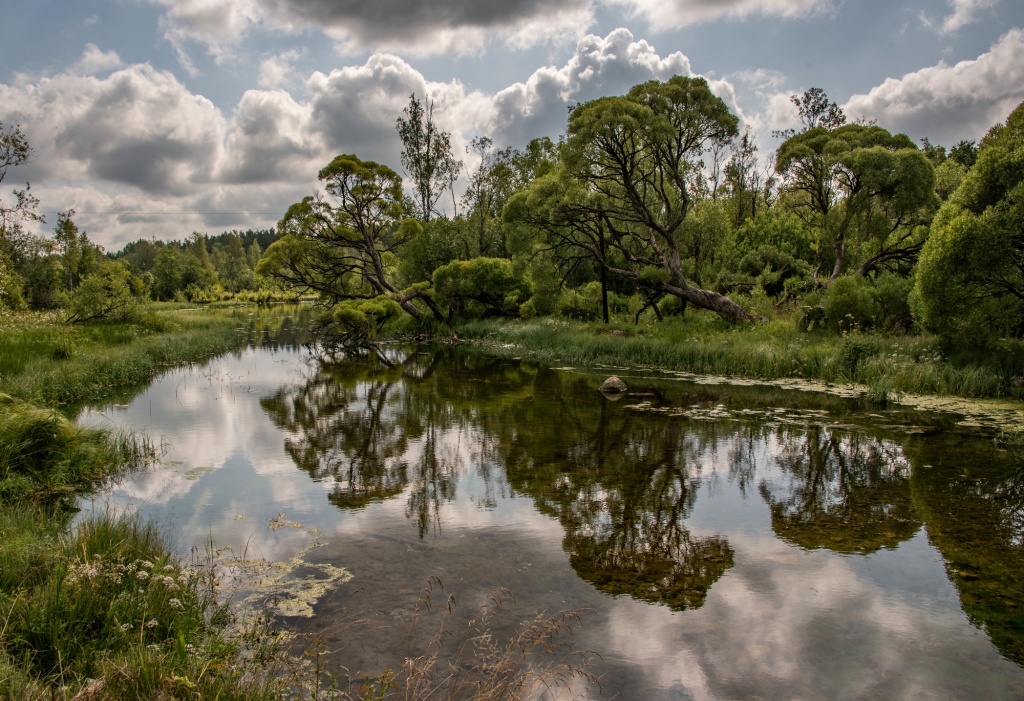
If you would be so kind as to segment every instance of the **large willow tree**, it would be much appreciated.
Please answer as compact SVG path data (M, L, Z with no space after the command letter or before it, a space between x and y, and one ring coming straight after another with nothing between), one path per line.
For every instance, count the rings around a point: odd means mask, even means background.
M401 177L389 167L351 155L339 155L317 174L328 195L311 195L290 207L278 226L281 238L267 249L257 271L276 280L284 287L298 293L313 292L330 312L322 328L346 341L360 341L371 335L389 318L404 311L420 319L428 309L441 316L422 285L403 290L395 283L398 262L397 250L421 231L420 225L412 219L403 219ZM427 309L414 303L418 299Z
M683 225L695 204L698 184L702 177L701 157L711 146L726 146L738 133L738 120L701 78L675 77L665 82L653 81L633 87L626 96L601 98L575 107L570 116L561 165L555 174L539 180L510 207L514 218L543 230L558 247L583 253L597 262L603 271L631 280L650 297L671 294L695 306L714 311L729 322L750 322L751 315L727 297L695 285L688 278L682 252Z

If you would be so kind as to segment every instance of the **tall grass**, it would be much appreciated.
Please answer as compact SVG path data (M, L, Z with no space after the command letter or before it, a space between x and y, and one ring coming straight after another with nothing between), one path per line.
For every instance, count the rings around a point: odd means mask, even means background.
M239 320L228 314L198 310L147 312L134 322L115 322L73 326L64 325L51 315L41 314L17 315L0 320L0 389L19 398L39 404L64 404L102 396L114 388L137 385L147 381L168 367L202 360L239 346L243 337L239 330Z
M807 333L798 330L794 319L784 317L751 327L730 326L710 314L692 313L683 318L635 325L622 319L609 325L553 319L523 321L489 320L467 322L458 329L462 336L486 346L490 352L510 356L527 355L549 363L656 368L700 374L726 375L762 379L802 378L828 382L861 383L875 389L888 388L895 393L943 394L967 397L1024 397L1024 344L1012 340L986 352L948 352L934 338L856 333L841 335L826 331Z
M225 620L207 570L183 567L172 559L157 529L130 519L95 516L68 533L61 518L43 506L21 503L0 512L0 535L5 543L0 559L0 697L16 699L59 698L151 699L156 698L218 698L267 699L276 697L271 680L239 663L239 643L226 633Z
M51 501L71 496L91 488L128 467L155 457L154 447L145 437L127 433L78 426L56 411L34 406L0 393L0 503L22 500Z

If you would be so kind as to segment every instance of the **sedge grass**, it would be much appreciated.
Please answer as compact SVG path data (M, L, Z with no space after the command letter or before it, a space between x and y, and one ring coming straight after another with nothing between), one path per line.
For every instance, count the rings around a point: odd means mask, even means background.
M242 340L237 319L228 314L214 312L177 310L150 312L131 322L115 322L73 326L63 324L51 314L28 314L12 316L0 321L0 389L23 400L45 405L65 404L103 396L113 388L138 385L147 381L168 367L202 360L237 347Z
M724 375L768 380L794 378L840 383L863 383L877 392L954 395L971 398L994 397L1024 398L1024 343L1006 340L997 348L982 352L948 351L932 337L855 333L842 335L827 331L799 332L794 318L782 317L750 327L728 325L711 314L691 313L682 318L635 325L623 318L607 324L548 318L528 321L482 320L464 323L458 330L464 338L481 344L498 355L528 356L549 363L587 366L600 365L653 368L699 374Z

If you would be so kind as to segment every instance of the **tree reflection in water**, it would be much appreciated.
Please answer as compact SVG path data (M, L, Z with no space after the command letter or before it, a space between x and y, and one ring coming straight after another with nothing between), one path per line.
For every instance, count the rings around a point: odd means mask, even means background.
M479 503L485 509L497 505L496 494L504 491L502 473L515 490L532 496L542 510L557 517L565 530L564 547L576 572L602 590L680 609L700 607L710 586L732 565L733 552L723 537L693 537L684 523L695 503L702 455L716 438L710 424L697 432L680 420L663 421L612 408L582 379L528 365L446 354L415 354L385 363L374 357L322 366L301 386L283 388L261 404L279 426L290 433L285 446L296 464L316 479L334 480L330 500L341 508L357 508L407 492L406 514L417 526L420 537L441 527L440 508L454 499L458 476L472 463L483 477L485 492Z
M455 500L459 478L474 469L485 484L477 506L495 509L500 498L513 492L529 496L541 511L557 519L563 529L563 546L577 574L600 590L682 610L701 607L711 586L733 565L733 549L722 535L695 535L687 525L710 462L715 461L745 497L756 488L770 509L772 527L779 537L800 547L860 556L899 546L926 524L930 541L942 551L966 612L1007 656L1024 663L1024 624L1016 611L1024 610L1024 549L1021 545L1024 482L1003 457L978 462L976 440L957 453L935 435L907 440L881 437L870 429L834 428L813 419L795 424L754 417L739 423L645 414L604 400L596 390L599 379L449 350L320 365L303 385L286 387L261 401L264 409L288 435L286 448L296 464L316 479L334 481L329 500L347 510L406 494L405 512L421 537L441 528L443 504ZM708 390L651 382L651 405L716 406L724 400L746 408L767 407L779 399L736 388L733 398L707 395Z
M809 426L798 430L782 429L775 436L782 445L775 460L785 476L782 484L761 483L760 492L771 509L773 530L784 540L808 549L825 548L844 554L867 554L883 548L893 549L916 533L921 525L915 513L910 490L910 466L899 445L857 432L846 433L822 426Z

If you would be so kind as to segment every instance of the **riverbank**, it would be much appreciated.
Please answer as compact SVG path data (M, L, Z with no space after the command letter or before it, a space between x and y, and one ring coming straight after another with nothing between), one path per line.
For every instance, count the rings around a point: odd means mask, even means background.
M883 401L905 395L932 395L971 398L993 398L1024 399L1024 344L1010 340L983 351L951 350L932 337L853 333L842 335L826 331L807 333L798 330L794 319L782 318L753 326L728 325L710 314L689 314L682 318L670 318L660 323L643 321L638 325L624 319L608 324L548 318L535 320L484 320L465 323L457 329L464 340L481 345L489 352L506 357L528 357L554 365L592 366L599 365L662 370L763 380L794 379L863 386L867 398Z
M187 311L151 311L133 322L70 326L47 314L16 315L0 320L0 502L0 650L0 697L12 699L279 698L280 687L272 662L277 648L276 639L266 626L232 627L231 612L222 604L214 569L200 562L180 563L156 527L133 519L100 514L70 529L74 499L127 469L156 458L152 444L143 436L77 426L57 408L145 382L169 367L199 361L242 345L245 337L232 315Z

